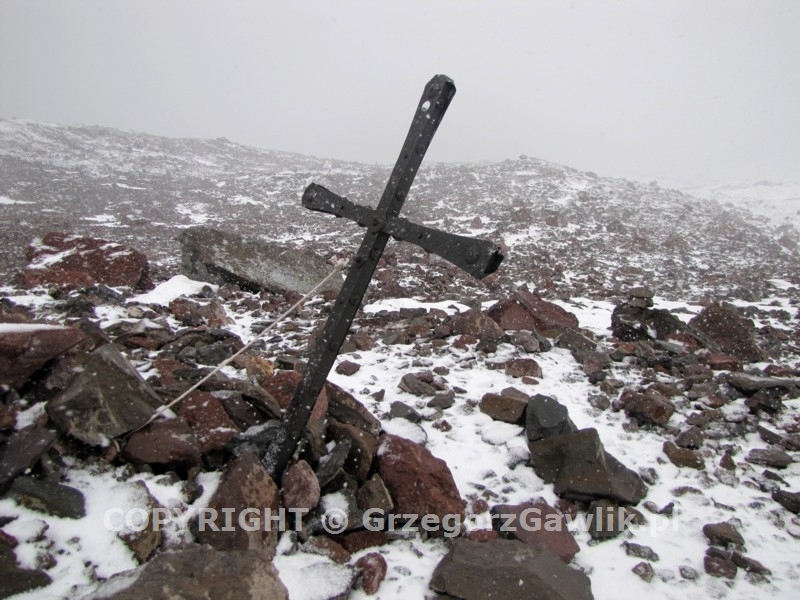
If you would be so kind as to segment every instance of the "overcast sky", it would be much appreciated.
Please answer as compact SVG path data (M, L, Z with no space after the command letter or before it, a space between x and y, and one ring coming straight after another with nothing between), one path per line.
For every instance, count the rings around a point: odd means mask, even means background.
M424 84L437 72L450 76L459 89L428 153L428 161L499 161L525 154L604 175L643 179L716 181L721 180L800 179L800 1L796 0L578 0L570 1L372 0L157 0L0 0L0 116L73 124L103 125L168 136L219 137L260 147L371 163L392 164L396 159Z

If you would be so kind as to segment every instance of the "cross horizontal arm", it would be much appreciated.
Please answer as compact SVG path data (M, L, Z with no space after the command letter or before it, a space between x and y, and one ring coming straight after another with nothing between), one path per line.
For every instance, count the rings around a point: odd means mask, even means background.
M305 208L350 219L365 227L378 229L398 240L412 243L445 259L474 277L482 278L496 271L504 257L499 247L492 242L453 234L416 224L399 216L389 217L384 223L371 208L358 205L313 182L305 191L302 201Z

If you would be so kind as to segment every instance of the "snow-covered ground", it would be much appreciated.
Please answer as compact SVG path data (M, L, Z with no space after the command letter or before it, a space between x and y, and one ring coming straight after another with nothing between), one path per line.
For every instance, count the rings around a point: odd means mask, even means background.
M581 549L572 564L591 575L593 594L597 600L638 598L675 599L690 597L745 599L767 595L776 598L794 598L800 581L800 523L754 486L729 486L701 471L678 468L666 461L661 451L664 436L648 430L626 431L624 413L592 408L587 398L596 391L567 350L557 349L535 356L545 374L537 385L527 385L485 364L517 356L519 349L502 343L494 354L485 355L470 347L459 349L448 344L422 353L412 345L385 345L379 342L373 349L341 356L362 366L356 374L347 376L331 371L330 380L350 392L383 421L385 431L426 441L431 453L447 462L462 497L470 503L481 497L493 504L526 502L542 497L552 504L557 500L551 485L541 482L526 461L528 452L523 427L494 421L479 410L477 403L484 394L513 386L529 394L541 393L553 396L566 406L577 427L596 427L607 450L633 470L654 468L659 478L645 497L660 507L675 502L672 518L647 513L650 523L631 528L625 536L597 544L577 522L571 526ZM218 481L214 473L202 475L203 496L189 504L181 481L144 473L133 475L127 469L76 464L65 483L85 493L87 514L83 519L47 518L8 499L0 500L0 520L15 519L2 527L20 542L15 551L21 566L36 568L45 553L57 557L49 572L55 581L47 588L19 596L28 599L78 597L92 589L92 580L136 567L136 561L116 533L108 530L110 508L125 511L143 506L141 483L162 506L185 514L207 502ZM427 586L434 568L447 551L445 540L423 540L417 535L394 540L379 549L390 566L377 598L423 598L430 594ZM703 558L707 544L702 525L736 518L750 556L773 570L768 583L751 584L741 574L734 583L714 578L703 573ZM446 368L448 385L466 390L443 416L452 427L445 431L426 418L419 425L387 418L389 405L396 399L416 408L425 417L436 417L422 400L396 387L405 372ZM325 599L340 585L332 561L322 556L283 552L290 546L282 542L275 562L293 600ZM559 304L579 317L580 326L603 338L610 336L611 302L575 297ZM654 565L657 577L648 584L630 571L639 559L625 555L623 539L651 547L661 558ZM135 300L166 304L176 296L198 292L197 283L178 276ZM453 313L467 309L463 305L405 299L380 301L364 308L365 313L402 308L438 308ZM745 481L754 469L740 460L751 449L765 445L753 434L739 441L739 476ZM235 322L230 328L246 342L253 338L251 314L228 311ZM781 293L787 282L775 282L775 295L751 306L792 309ZM655 299L656 306L683 310L678 313L686 321L702 307ZM795 462L780 473L792 489L800 489L800 463ZM622 364L614 363L613 376L632 386L640 380ZM190 535L173 520L164 535L175 544ZM40 295L18 295L13 301L38 309L44 305ZM30 422L43 408L36 404L19 416L18 425ZM800 400L785 401L786 419L800 415ZM695 582L682 578L678 568L689 566L700 574ZM677 497L672 491L683 485L702 491ZM476 527L486 523L486 513L471 517ZM370 394L385 389L385 397L377 402ZM368 596L359 589L349 597L362 600ZM107 324L120 317L109 312ZM331 578L311 576L328 572Z

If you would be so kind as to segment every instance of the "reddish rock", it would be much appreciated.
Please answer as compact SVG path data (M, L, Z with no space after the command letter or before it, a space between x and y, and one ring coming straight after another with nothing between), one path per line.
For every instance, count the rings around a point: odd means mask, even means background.
M491 521L494 527L502 536L519 540L524 543L548 550L557 556L565 563L569 563L580 549L571 532L568 531L566 522L563 516L543 499L539 498L533 502L529 502L516 505L497 505L492 508L492 515L497 517Z
M704 568L707 574L713 577L732 579L734 579L738 571L736 564L731 560L716 556L712 556L706 555L704 558Z
M540 365L533 358L512 358L505 362L505 371L509 376L517 378L528 377L541 378L543 375Z
M485 542L490 540L499 539L500 535L496 530L492 529L477 529L469 532L466 537L471 541L480 542Z
M277 522L264 523L265 509L267 516L278 516L279 498L279 490L255 454L246 452L227 465L216 491L209 502L208 508L216 511L217 519L211 519L214 513L207 513L208 519L203 530L199 530L199 525L203 523L202 518L198 523L197 539L201 543L207 544L218 550L263 550L268 558L273 558L279 526ZM227 515L223 513L223 509L233 509L230 520L234 531L223 531ZM248 524L248 529L253 528L255 518L262 519L260 526L253 531L248 531L240 525L240 521ZM293 521L293 515L286 514L287 528ZM209 521L213 522L219 530L215 532ZM246 509L252 509L248 513L241 515Z
M179 297L172 301L169 306L175 318L183 324L190 327L196 327L204 325L214 328L219 328L232 323L232 320L228 317L223 304L220 300L216 299L206 302L201 302L182 297Z
M186 420L195 434L202 453L224 448L228 441L240 431L225 409L220 401L209 392L195 391L181 404L178 414Z
M482 398L480 404L480 410L491 417L492 419L514 424L521 423L528 404L527 400L522 399L506 395L491 393L487 393Z
M0 385L8 385L16 390L27 382L30 377L49 361L87 338L86 334L78 329L41 324L10 324L0 324Z
M300 548L303 552L325 556L337 563L344 564L350 561L352 555L341 544L326 536L313 536L305 543Z
M515 330L545 331L577 328L579 324L577 317L559 306L547 301L536 295L526 291L521 290L513 293L511 297L498 302L487 311L487 315L497 322L504 331Z
M706 364L713 370L742 371L742 366L741 361L735 357L731 356L713 353L708 353L705 358Z
M732 306L721 303L713 303L705 308L689 321L689 325L707 336L717 344L722 352L733 356L746 363L759 361L764 359L765 355L755 342L755 327L752 321L741 316Z
M201 461L201 452L196 437L186 421L181 418L165 420L157 420L140 430L132 434L128 440L122 453L122 459L135 464L157 464L162 465L174 463L185 463L189 465L199 465Z
M361 570L361 575L357 585L369 595L377 593L380 585L387 573L388 566L383 556L377 552L372 552L361 557L356 561L355 566Z
M320 485L316 475L306 461L300 460L288 469L282 480L283 507L311 510L319 504L320 496Z
M345 533L335 536L335 539L347 550L352 553L356 553L367 548L385 545L389 540L387 531L358 530Z
M335 369L336 373L347 376L351 376L360 370L361 366L357 363L347 360L343 360L345 361L340 362Z
M378 471L395 502L395 509L398 513L422 515L437 515L441 520L447 515L458 515L459 520L463 523L464 509L461 498L450 471L446 463L432 455L426 448L408 440L394 435L384 434L380 439L381 444L378 454Z
M626 390L620 395L619 404L623 404L625 413L630 417L642 424L653 424L666 426L670 418L675 411L674 405L664 396L658 392L651 389L643 394L635 392L631 390Z
M498 341L503 337L504 333L495 320L483 313L477 310L471 310L455 317L452 324L452 334L460 336L467 336L476 338L480 340L494 341Z
M273 396L280 406L284 410L288 407L301 380L302 376L299 372L291 370L281 370L274 373L272 377L266 377L259 383L267 392Z
M0 431L8 431L14 429L18 412L17 406L5 405L0 404Z
M731 544L742 546L746 542L733 524L725 522L719 522L721 523L707 524L703 526L703 533L709 539L712 544L716 544L724 546Z
M705 467L704 459L699 452L686 448L681 448L671 441L665 441L662 446L662 450L664 453L675 466L691 468L701 470Z
M153 287L149 272L149 264L145 254L107 240L55 232L50 232L40 239L35 240L27 249L28 266L23 275L24 287L32 287L40 285L67 285L75 287L85 287L95 284L102 284L110 286L125 286L140 290L147 290Z
M351 394L330 382L326 382L325 389L328 400L328 415L343 423L352 425L374 436L378 436L381 430L381 422Z

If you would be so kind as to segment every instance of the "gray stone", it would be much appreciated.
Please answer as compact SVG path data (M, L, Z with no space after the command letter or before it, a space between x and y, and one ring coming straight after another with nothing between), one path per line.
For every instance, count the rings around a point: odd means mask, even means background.
M266 290L276 292L290 291L305 294L313 288L330 273L331 267L321 258L307 254L289 245L244 238L231 232L225 232L202 226L185 229L179 237L181 248L181 272L190 278L219 284L232 283L251 291ZM322 290L338 291L341 286L341 278L331 278Z
M760 464L771 467L780 469L785 468L792 463L792 457L787 453L778 447L773 447L762 449L752 449L745 458L748 463Z
M12 484L9 494L20 504L32 509L62 518L79 519L85 516L85 504L83 495L79 490L56 482L44 481L31 477L18 477Z
M57 436L55 431L39 427L31 427L24 430L14 433L5 444L0 446L0 494L4 491L15 477L28 469L32 468L56 440Z
M17 565L14 550L3 545L0 545L0 598L5 598L49 585L52 581L49 575L43 571L26 569L21 568Z
M393 401L390 406L390 412L389 414L390 418L402 418L415 423L419 423L422 419L421 415L412 407L400 401Z
M82 369L62 392L46 404L46 412L61 430L90 445L106 445L109 440L142 426L155 413L154 409L162 404L154 390L146 383L134 367L113 345L108 344L100 347L89 354Z
M569 417L567 408L561 404L554 398L540 394L536 394L527 402L526 417L526 434L528 441L532 442L554 436L577 431L576 427Z
M94 593L87 600L173 600L177 598L184 600L205 600L209 598L224 600L287 600L288 592L278 577L278 572L268 559L256 551L217 551L207 546L160 554L140 568L113 576Z
M776 490L772 492L772 498L789 511L795 514L800 514L800 493L790 492L783 490Z
M496 539L483 542L474 542L461 538L455 540L452 548L435 569L430 584L433 590L461 600L517 600L521 598L546 598L550 600L588 600L593 598L590 580L585 574L568 566L548 551L511 540Z
M451 389L446 391L436 392L433 399L428 402L427 406L431 408L437 408L443 410L447 409L453 406L455 402L455 391Z

